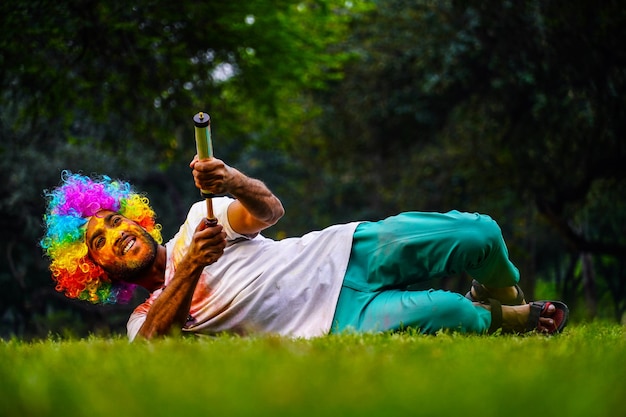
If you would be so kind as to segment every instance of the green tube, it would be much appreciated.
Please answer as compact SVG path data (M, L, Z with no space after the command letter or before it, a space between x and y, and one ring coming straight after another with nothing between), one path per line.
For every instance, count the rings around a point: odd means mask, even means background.
M202 112L198 112L194 117L196 147L199 160L207 159L213 156L213 152L210 128L210 118L209 114ZM201 190L201 196L204 198L209 198L213 197L213 194L205 190Z

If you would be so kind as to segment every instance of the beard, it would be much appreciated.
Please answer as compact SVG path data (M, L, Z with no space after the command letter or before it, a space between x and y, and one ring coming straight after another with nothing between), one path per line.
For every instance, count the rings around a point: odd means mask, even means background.
M112 266L105 269L110 278L115 280L122 281L129 283L135 283L136 280L150 270L157 256L158 243L154 239L147 231L143 230L138 238L150 250L142 258L134 260L123 265Z

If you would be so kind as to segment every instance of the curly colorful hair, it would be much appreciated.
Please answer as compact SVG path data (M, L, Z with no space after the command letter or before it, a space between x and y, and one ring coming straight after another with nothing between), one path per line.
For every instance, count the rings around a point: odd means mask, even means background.
M157 243L162 243L161 226L155 222L156 215L150 206L147 198L135 192L129 183L119 180L113 180L107 176L100 176L92 178L65 170L61 174L61 185L51 191L45 190L44 194L47 201L47 209L44 218L45 235L39 243L51 261L50 268L53 280L57 283L55 289L69 297L89 301L95 304L104 304L127 303L131 300L136 285L116 280L112 280L104 270L90 259L85 241L86 228L89 218L101 210L109 210L117 212L140 225L154 238Z

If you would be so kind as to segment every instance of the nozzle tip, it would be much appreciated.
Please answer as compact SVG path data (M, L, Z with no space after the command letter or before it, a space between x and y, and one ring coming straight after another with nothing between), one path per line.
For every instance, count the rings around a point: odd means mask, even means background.
M209 114L205 114L204 112L200 112L195 115L193 119L196 127L207 127L210 123L210 118Z

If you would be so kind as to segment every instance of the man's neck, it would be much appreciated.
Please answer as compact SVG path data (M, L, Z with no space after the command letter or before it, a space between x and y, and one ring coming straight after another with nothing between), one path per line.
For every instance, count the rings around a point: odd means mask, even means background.
M167 255L167 251L164 245L159 245L157 248L157 252L154 263L152 265L145 273L137 277L134 283L141 286L150 292L152 292L162 287L165 282L165 274Z

